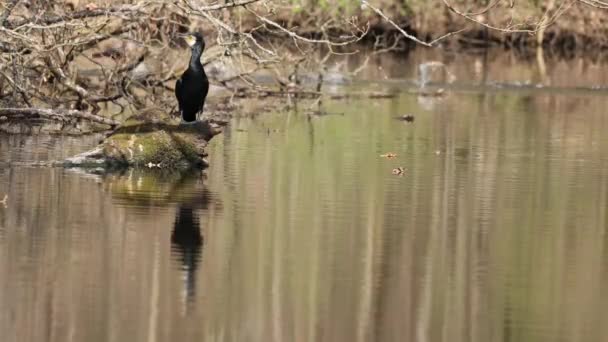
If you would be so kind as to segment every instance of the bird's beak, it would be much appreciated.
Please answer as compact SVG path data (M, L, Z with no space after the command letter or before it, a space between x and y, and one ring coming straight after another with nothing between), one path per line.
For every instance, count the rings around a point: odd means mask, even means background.
M196 43L196 38L193 36L189 34L179 35L182 37L183 37L187 44L191 47Z

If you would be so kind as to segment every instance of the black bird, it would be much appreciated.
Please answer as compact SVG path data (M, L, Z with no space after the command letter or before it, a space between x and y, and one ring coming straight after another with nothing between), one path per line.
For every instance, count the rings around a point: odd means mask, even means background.
M181 78L177 80L175 88L175 94L178 101L182 121L188 123L196 121L198 113L202 112L204 104L209 88L209 82L202 65L200 61L201 56L205 47L205 42L201 33L191 33L184 36L185 40L191 48L191 57L188 69L182 74Z

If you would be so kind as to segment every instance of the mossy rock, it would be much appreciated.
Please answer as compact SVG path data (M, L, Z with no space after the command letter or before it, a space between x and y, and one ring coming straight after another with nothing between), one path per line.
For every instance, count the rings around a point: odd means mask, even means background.
M201 121L190 124L178 124L170 120L142 114L128 119L101 143L96 149L66 160L67 166L78 166L82 167L93 166L97 167L102 166L122 167L126 166L168 169L174 169L199 168L207 166L206 157L206 146L210 139L221 132L219 124Z

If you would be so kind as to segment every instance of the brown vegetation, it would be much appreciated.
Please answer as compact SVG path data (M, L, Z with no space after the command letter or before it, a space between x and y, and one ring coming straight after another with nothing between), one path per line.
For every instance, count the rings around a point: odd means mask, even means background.
M456 43L485 46L498 44L516 47L539 46L558 47L569 50L608 46L607 35L608 4L597 0L553 0L540 3L529 1L515 3L509 0L478 1L404 2L380 1L343 2L336 8L322 5L323 1L310 1L299 4L282 1L243 0L205 5L187 0L168 2L95 1L91 2L54 0L45 2L8 0L0 10L0 120L19 118L57 119L67 123L83 120L114 126L129 115L151 107L170 113L174 111L173 82L185 67L188 52L182 49L176 34L194 30L204 32L209 45L204 57L212 84L227 90L224 101L215 96L215 104L241 97L266 96L320 96L325 64L332 55L357 53L350 45L365 39L372 40L375 51L390 51L400 47L400 42L409 40L424 46L444 46ZM298 76L304 68L318 73L317 82L305 88ZM260 74L273 82L258 82Z
M42 3L12 0L0 11L0 32L3 38L0 44L0 106L4 108L0 114L3 118L30 117L53 119L68 117L115 125L120 115L139 112L144 108L157 107L170 114L175 105L172 94L173 82L185 66L189 53L181 49L177 34L193 30L203 31L210 47L203 57L213 83L229 90L229 97L292 93L298 86L298 80L289 75L306 61L310 61L314 45L322 44L328 48L328 54L357 40L366 33L352 22L348 30L354 33L332 37L328 32L318 39L301 36L270 19L273 13L258 0L245 0L207 6L196 5L188 1L165 3L146 1L136 4L112 2L111 6L100 1L86 4L75 2L66 3L58 0ZM276 86L262 86L249 76L262 70L276 79ZM103 119L100 114L113 116Z

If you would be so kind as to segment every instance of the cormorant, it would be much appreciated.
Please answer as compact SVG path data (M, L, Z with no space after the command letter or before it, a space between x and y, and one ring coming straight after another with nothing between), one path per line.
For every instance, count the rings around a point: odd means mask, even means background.
M196 121L198 113L202 112L204 104L209 88L209 83L206 75L200 60L202 54L205 47L205 42L201 33L191 33L184 36L187 43L191 48L191 57L188 68L176 82L175 93L179 105L179 109L183 122L189 123Z

